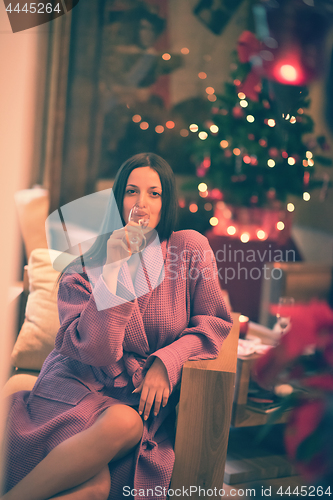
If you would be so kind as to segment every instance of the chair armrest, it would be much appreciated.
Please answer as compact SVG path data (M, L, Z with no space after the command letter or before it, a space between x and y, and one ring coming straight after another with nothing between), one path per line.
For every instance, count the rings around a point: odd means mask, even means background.
M239 314L233 313L233 326L227 338L223 343L219 355L216 359L193 361L186 362L183 368L175 444L175 462L171 484L171 489L197 487L206 488L222 488L231 417L237 360L237 351L239 332ZM200 498L195 496L191 498Z

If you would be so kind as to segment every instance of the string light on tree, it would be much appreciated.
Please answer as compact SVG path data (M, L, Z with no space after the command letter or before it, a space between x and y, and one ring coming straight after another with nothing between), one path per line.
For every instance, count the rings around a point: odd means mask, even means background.
M250 237L249 233L245 232L241 234L240 239L243 243L247 243L250 239Z
M303 195L303 200L305 201L309 201L311 197L309 192L304 192Z
M257 234L257 236L259 240L263 240L267 239L267 235L265 231L261 229L259 229L256 234Z
M166 122L166 128L171 129L173 129L175 127L175 123L171 120L170 120Z
M288 212L292 212L296 209L295 208L294 204L290 202L290 203L287 204L287 208Z
M218 217L211 217L209 220L210 225L213 226L217 226L218 222L219 222L217 218Z
M200 183L198 186L198 190L201 192L203 192L207 191L208 187L206 183Z
M235 226L231 226L233 225L227 227L227 231L228 235L232 236L236 234L236 230Z

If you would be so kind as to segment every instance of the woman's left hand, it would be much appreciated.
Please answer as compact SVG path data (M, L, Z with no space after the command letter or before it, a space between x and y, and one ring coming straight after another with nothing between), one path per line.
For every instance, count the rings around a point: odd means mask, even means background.
M153 403L154 405L154 416L158 414L161 405L166 406L169 397L170 391L169 381L167 371L162 361L156 357L153 363L147 372L144 379L138 387L132 392L137 393L141 391L141 396L139 406L139 414L144 416L144 420L148 419Z

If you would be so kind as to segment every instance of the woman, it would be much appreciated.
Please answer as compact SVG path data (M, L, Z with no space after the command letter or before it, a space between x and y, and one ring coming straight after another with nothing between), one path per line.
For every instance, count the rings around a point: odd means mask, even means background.
M15 393L9 414L7 492L1 500L41 500L59 498L71 500L121 498L133 487L145 498L144 492L157 486L168 489L171 477L174 458L169 422L176 403L177 394L174 390L180 380L182 367L186 360L217 357L221 344L231 329L231 320L220 294L215 260L206 238L195 231L173 231L177 207L176 190L173 172L168 164L154 153L136 155L123 164L116 176L104 229L92 249L83 256L82 263L72 263L61 277L58 295L59 318L61 326L56 339L55 348L46 360L33 390ZM150 212L150 223L146 230L147 246L142 252L132 255L125 249L124 236L143 230L136 225L126 224L130 210L135 203ZM115 204L120 211L123 228L117 222Z

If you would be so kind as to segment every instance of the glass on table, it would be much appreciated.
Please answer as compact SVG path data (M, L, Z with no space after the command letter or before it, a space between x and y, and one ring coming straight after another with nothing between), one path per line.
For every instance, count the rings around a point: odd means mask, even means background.
M128 225L126 225L125 230L125 235L122 240L123 246L130 254L141 252L146 246L146 238L143 230L147 228L149 224L150 220L150 212L149 207L140 207L139 204L135 204L130 211L128 219L128 224L132 226L134 230L128 230Z
M290 310L290 308L294 306L295 301L293 297L284 296L279 298L278 306L276 316L277 320L277 324L280 329L280 332L282 336L286 331L290 324L290 316L287 316L287 312L286 311Z

